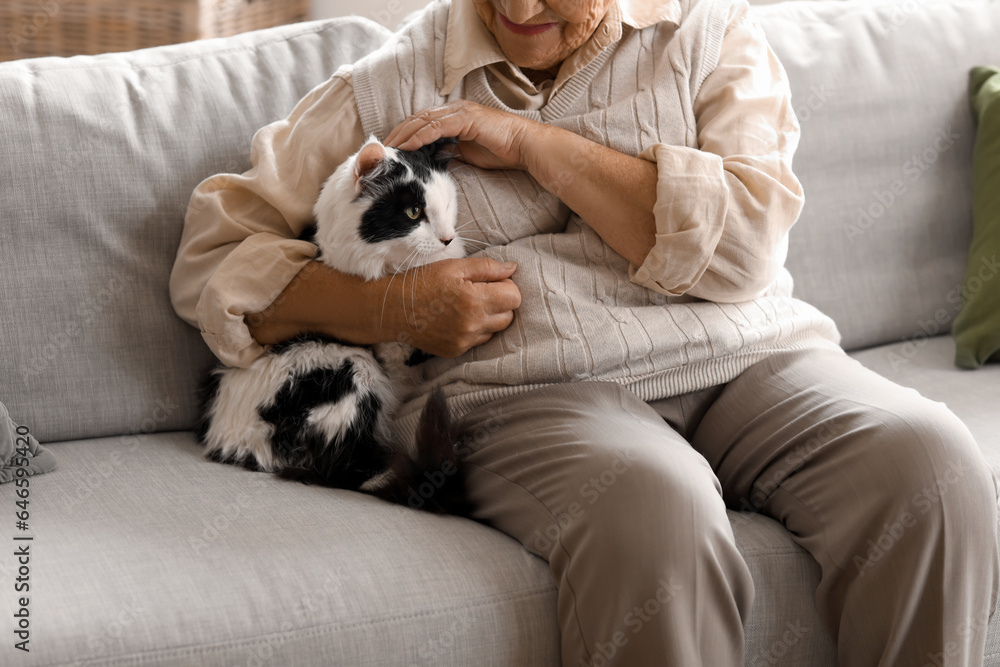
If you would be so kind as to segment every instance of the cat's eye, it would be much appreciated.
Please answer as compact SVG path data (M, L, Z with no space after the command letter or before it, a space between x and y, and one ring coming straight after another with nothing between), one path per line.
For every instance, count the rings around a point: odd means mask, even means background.
M410 206L405 211L406 215L411 219L415 220L419 218L423 211L422 207L416 206Z

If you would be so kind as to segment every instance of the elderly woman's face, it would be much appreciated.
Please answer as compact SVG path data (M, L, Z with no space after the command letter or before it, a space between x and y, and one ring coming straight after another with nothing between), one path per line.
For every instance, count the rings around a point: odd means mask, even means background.
M495 37L507 58L518 67L536 70L546 70L554 68L588 40L605 15L613 0L487 0L472 0L481 18Z

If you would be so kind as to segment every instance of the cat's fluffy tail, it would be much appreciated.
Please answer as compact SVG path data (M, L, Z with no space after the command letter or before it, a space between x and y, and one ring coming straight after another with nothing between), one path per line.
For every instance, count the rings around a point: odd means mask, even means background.
M412 458L405 453L398 451L392 455L389 472L382 484L371 492L376 496L395 503L434 513L468 516L472 510L465 493L465 471L464 460L458 453L461 437L451 420L448 408L441 390L437 388L430 396L422 412L416 434L416 457Z

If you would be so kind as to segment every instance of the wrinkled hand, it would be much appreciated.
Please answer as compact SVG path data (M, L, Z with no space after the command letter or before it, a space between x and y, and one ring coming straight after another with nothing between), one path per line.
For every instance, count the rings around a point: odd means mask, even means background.
M409 271L392 279L387 278L372 282L370 297L378 304L383 304L382 327L398 333L394 339L434 355L453 358L487 341L496 333L508 327L521 300L520 292L510 279L516 268L516 264L499 262L486 258L465 258L439 261Z
M544 130L544 125L509 112L491 108L466 100L457 100L409 117L391 131L383 143L387 146L413 151L442 137L454 137L459 140L458 149L460 159L474 166L486 169L527 169L526 162L534 135Z
M467 258L440 261L411 270L392 281L385 279L372 286L381 293L372 295L387 304L383 324L399 332L397 340L432 354L444 357L456 357L488 340L509 326L521 301L520 292L510 279L516 268L514 263L505 264L486 258ZM458 100L409 117L391 131L383 143L388 146L411 151L445 137L457 137L459 158L471 165L487 169L525 169L526 148L534 131L543 126L520 116L463 100Z

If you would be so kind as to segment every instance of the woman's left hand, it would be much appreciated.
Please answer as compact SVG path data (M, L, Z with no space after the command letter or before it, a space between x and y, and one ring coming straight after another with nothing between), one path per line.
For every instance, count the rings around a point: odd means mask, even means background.
M387 146L413 151L442 137L456 137L459 141L458 148L460 158L471 165L486 169L527 169L528 149L535 134L544 130L545 126L512 113L491 108L466 100L457 100L409 117L391 131L383 143Z

